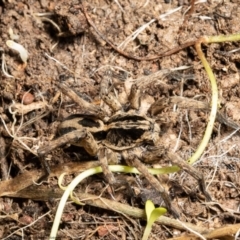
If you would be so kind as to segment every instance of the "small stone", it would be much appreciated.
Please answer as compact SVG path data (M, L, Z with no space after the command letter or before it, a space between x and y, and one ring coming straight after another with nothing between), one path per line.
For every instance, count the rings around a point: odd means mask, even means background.
M23 94L21 96L21 102L25 105L31 104L34 100L34 98L33 94L32 94L28 92L23 92Z

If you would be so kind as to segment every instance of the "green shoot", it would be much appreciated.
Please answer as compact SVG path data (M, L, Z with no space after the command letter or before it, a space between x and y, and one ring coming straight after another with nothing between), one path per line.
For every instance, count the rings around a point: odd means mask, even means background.
M64 174L61 175L59 179L59 183L58 183L61 189L65 190L65 191L61 199L57 210L52 228L49 239L53 240L56 238L58 229L63 211L65 205L67 200L68 200L69 196L73 196L73 191L76 186L84 179L92 175L103 172L101 167L96 167L87 170L81 173L76 177L73 180L67 187L63 187L61 184ZM120 172L129 173L140 174L140 172L135 168L127 166L117 165L110 165L108 166L111 172ZM157 169L152 168L148 171L152 174L163 174L172 173L177 171L180 169L177 167L166 167ZM74 197L70 198L76 203L82 205L84 204L80 202ZM155 211L153 216L158 212L156 211ZM153 223L156 219L152 217L149 219L155 219Z
M167 212L168 211L164 208L158 207L160 208L155 208L155 207L152 201L151 200L147 200L145 204L145 210L147 218L147 223L142 240L147 240L151 232L152 226L153 224L156 220Z
M204 55L201 49L201 44L204 43L215 43L231 41L239 41L240 39L240 34L232 34L234 35L222 36L223 35L219 36L202 37L196 42L195 46L198 56L200 59L205 69L210 81L212 91L211 110L210 116L204 136L202 140L195 153L187 160L189 164L192 164L198 160L204 151L211 137L217 112L218 104L218 92L216 80L213 73L211 68Z
M210 80L212 92L211 109L211 111L209 119L205 133L201 142L196 151L191 157L191 158L187 160L189 164L192 164L198 160L204 151L208 144L211 137L217 112L218 104L218 92L216 80L213 73L211 68L204 55L201 49L201 42L199 41L195 46L199 57L205 69Z

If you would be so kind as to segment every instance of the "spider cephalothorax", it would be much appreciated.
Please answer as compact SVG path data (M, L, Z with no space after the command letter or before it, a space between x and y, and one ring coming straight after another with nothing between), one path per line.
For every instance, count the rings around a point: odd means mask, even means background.
M128 149L139 146L145 144L155 145L159 137L160 128L153 119L143 116L137 114L129 113L123 113L121 114L117 114L110 118L105 122L99 119L95 116L78 114L71 115L65 119L58 127L59 134L62 135L75 130L86 129L93 135L93 138L96 142L113 150L119 151ZM73 142L72 145L78 145L84 147L84 143Z

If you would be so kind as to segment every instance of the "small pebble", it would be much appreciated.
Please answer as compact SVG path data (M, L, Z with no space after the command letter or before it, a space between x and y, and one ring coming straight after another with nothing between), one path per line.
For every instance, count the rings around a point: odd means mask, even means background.
M23 104L27 105L32 103L34 101L34 97L31 93L27 92L23 92L23 94L21 96L21 100L23 103Z

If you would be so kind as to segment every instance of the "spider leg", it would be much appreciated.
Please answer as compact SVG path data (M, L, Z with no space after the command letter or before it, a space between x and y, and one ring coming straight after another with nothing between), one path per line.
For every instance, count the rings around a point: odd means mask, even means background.
M117 155L116 152L115 152L110 149L106 147L100 147L98 153L98 159L102 168L104 176L105 176L106 180L109 184L112 190L113 193L114 191L114 187L125 186L128 190L130 187L129 182L128 182L124 179L116 179L111 171L109 170L108 165L111 164L118 164L119 160Z
M113 93L109 93L107 94L103 94L101 97L104 102L115 112L120 111L118 110L122 110L122 106L121 104L114 95Z
M101 119L104 115L104 114L99 107L86 101L78 95L75 91L70 88L65 84L64 83L60 83L56 85L61 89L61 90L64 94L70 98L82 108L86 113L96 115L100 117Z
M165 204L166 204L166 207L171 214L176 218L179 218L179 214L173 207L171 203L171 200L168 194L164 188L161 184L153 175L149 173L148 168L134 155L130 156L132 157L128 157L128 159L125 159L129 162L129 166L131 166L135 167L140 171L150 184L154 187L156 191L158 191L163 199Z
M98 149L99 147L92 134L93 133L91 133L87 131L86 136L80 139L79 140L79 141L72 142L72 145L74 145L82 147L87 151L89 155L94 156L96 156L98 152Z
M176 154L171 152L167 154L168 157L172 163L178 166L183 170L185 171L197 180L199 185L200 189L204 195L207 201L211 201L212 200L210 194L207 192L205 182L204 176L194 168L185 161L179 156Z
M109 86L111 81L111 77L112 75L111 70L107 70L101 82L100 87L100 95L102 100L115 112L122 110L122 106L120 102L119 102L117 98L113 93L109 91Z
M100 147L97 155L101 165L103 172L103 173L107 180L110 185L111 183L111 185L116 183L116 180L113 174L109 169L108 167L109 163L109 161L117 163L117 157L115 153L111 150L105 147Z
M48 164L44 158L48 153L57 148L61 146L65 145L69 143L79 146L84 147L87 152L92 156L96 156L98 151L98 145L94 139L93 135L85 129L81 129L79 130L71 131L52 141L47 145L39 148L38 151L38 155L45 171L46 173L44 176L44 178L48 177L50 173L50 169Z
M211 201L211 197L209 193L207 192L206 187L204 176L200 173L194 168L185 161L178 155L174 153L165 153L164 148L158 147L159 148L154 147L150 147L150 150L148 147L147 151L143 152L142 154L142 158L145 163L153 163L159 160L161 156L166 154L169 159L172 163L172 164L176 165L180 168L185 171L197 180L199 185L200 189L204 195L207 201Z
M140 107L140 102L141 92L139 88L136 83L134 83L131 88L130 94L129 96L129 100L131 108L134 109L138 110Z
M48 177L50 174L51 173L50 168L47 162L44 157L45 156L50 152L55 149L72 141L77 141L82 138L85 138L87 134L86 130L75 130L77 131L70 132L52 141L48 145L40 147L37 152L41 163L45 172L45 173L38 181L40 182Z

